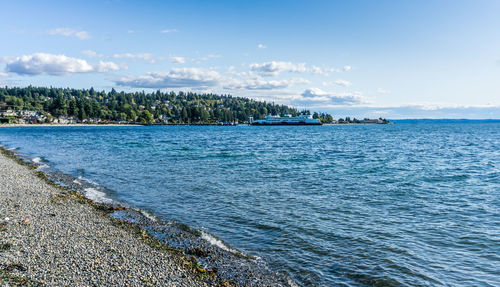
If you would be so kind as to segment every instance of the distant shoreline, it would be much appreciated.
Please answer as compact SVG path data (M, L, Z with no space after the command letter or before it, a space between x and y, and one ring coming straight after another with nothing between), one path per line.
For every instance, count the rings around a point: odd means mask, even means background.
M0 128L15 127L100 127L104 126L109 127L128 127L133 126L137 127L142 126L247 126L250 124L233 124L235 125L227 124L206 124L202 123L196 124L141 124L134 123L128 124L83 124L78 124L0 124ZM390 122L385 124L369 123L325 123L321 125L330 126L355 125L390 125L395 123ZM260 125L263 126L273 126L273 125ZM282 126L287 126L286 124ZM281 125L274 125L277 126Z
M142 126L138 124L0 124L0 128L5 127L88 127L107 126Z

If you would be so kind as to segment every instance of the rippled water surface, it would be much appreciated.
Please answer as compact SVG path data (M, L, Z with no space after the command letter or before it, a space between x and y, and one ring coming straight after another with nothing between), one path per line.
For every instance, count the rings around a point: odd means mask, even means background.
M267 261L275 270L288 273L298 282L306 286L350 285L355 286L387 285L466 286L500 286L500 123L471 123L437 124L411 124L350 126L274 127L30 127L0 129L0 144L10 147L19 147L18 152L34 157L40 157L51 166L63 172L94 181L110 190L108 197L124 203L145 209L163 219L172 219L216 235L238 249Z

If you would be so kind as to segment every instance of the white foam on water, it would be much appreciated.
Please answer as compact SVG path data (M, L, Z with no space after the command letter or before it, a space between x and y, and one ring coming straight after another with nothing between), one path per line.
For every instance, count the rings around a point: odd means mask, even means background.
M105 193L94 188L90 187L84 189L85 195L88 198L98 203L104 203L109 204L113 203L113 200L107 197Z
M48 164L43 163L43 159L40 157L36 157L32 159L32 162L36 164L37 166L37 170L46 169L50 167Z
M141 209L140 212L143 215L147 218L154 222L158 221L157 220L157 218L153 215L150 213L146 211Z
M73 183L80 185L81 185L81 183L78 179L74 179L76 180L73 180Z
M81 181L84 181L91 184L91 185L98 186L99 184L90 179L82 177L83 176L78 176L78 178L77 179Z
M216 246L226 251L234 253L240 253L230 248L226 245L220 240L205 232L201 231L202 236L200 237L205 240L211 244Z

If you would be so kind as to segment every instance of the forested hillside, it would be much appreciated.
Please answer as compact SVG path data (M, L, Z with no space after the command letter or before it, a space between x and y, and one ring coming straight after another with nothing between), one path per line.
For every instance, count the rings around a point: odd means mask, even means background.
M297 109L282 105L227 95L205 94L174 92L165 93L158 91L152 93L138 92L130 93L118 92L113 89L109 92L97 91L92 88L88 89L81 89L33 87L29 86L24 88L8 87L0 88L0 111L10 110L15 111L34 111L42 115L47 119L64 117L84 121L89 119L103 121L118 121L152 123L156 122L183 123L213 123L246 122L250 116L257 120L268 114L278 115L306 113L310 113L305 110L299 112ZM315 118L321 116L325 119L333 119L327 114L315 114Z

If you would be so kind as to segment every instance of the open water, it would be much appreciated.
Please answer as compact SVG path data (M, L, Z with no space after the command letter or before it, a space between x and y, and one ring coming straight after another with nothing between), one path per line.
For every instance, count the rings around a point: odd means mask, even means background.
M252 127L247 126L221 127L18 127L0 129L0 143L60 171L80 179L94 182L104 188L88 190L87 195L99 201L113 200L143 209L162 220L174 220L219 237L233 247L247 254L260 257L276 271L287 274L302 286L500 286L500 123L406 123L391 125Z

